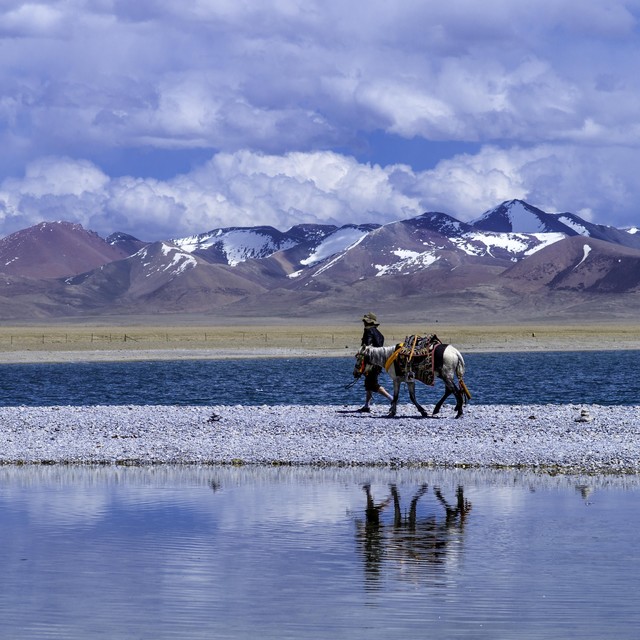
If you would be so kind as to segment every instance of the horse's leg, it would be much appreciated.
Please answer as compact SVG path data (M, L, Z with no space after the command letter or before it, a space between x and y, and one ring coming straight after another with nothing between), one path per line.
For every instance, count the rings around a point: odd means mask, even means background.
M390 417L395 417L396 413L399 396L401 381L399 377L393 377L393 397L391 403L390 409L388 415Z
M415 393L415 381L407 381L407 386L409 391L409 395L412 402L414 404L421 414L424 417L428 416L428 412L418 403Z
M458 418L462 417L463 413L463 409L464 399L463 394L459 388L454 384L454 394L456 398L456 406L455 408L457 413L455 417Z
M455 409L456 413L455 417L458 418L462 417L463 413L463 395L461 391L455 383L453 375L442 377L446 387L446 392L442 399L438 403L438 410L446 398L453 393L455 397L456 401ZM433 413L436 413L435 409Z
M463 414L462 405L463 407L463 396L461 391L455 383L454 375L454 371L449 371L447 368L443 367L443 369L436 372L437 376L442 379L445 385L445 392L441 399L436 404L434 408L433 415L437 415L446 399L453 393L456 399L456 404L455 408L456 412L456 418L460 418Z
M434 416L438 414L443 404L452 392L449 388L445 382L445 392L438 402L436 404L433 411L432 415L434 415Z

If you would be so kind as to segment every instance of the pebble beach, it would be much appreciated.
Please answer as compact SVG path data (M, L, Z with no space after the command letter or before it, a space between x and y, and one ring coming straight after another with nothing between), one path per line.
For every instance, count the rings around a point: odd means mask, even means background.
M99 406L1 407L0 464L81 464L128 465L178 464L275 465L365 465L491 468L523 468L554 473L640 473L640 407L565 405L467 405L463 418L455 420L452 405L444 406L439 418L421 417L411 405L400 406L398 418L386 418L386 406L374 405L371 414L355 413L355 407L325 406Z

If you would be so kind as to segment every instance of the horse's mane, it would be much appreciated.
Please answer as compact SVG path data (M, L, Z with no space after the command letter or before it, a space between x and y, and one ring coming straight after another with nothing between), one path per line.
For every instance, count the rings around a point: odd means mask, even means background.
M366 351L370 359L371 364L378 365L383 367L390 356L395 352L396 346L385 346L381 347L367 346Z

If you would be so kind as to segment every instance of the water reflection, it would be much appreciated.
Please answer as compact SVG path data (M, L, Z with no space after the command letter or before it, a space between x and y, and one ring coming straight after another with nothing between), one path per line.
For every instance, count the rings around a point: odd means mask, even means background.
M389 494L381 501L376 503L369 483L362 486L366 496L365 519L356 518L356 537L365 565L366 584L368 588L379 586L382 570L399 571L401 576L413 579L445 565L450 555L457 556L462 550L464 528L467 516L471 509L471 503L465 499L463 486L459 485L456 490L453 504L447 501L440 487L434 486L433 493L440 509L428 511L420 515L418 511L418 502L428 491L428 484L423 483L413 493L407 509L403 506L398 486L392 483L389 487ZM392 504L392 520L385 521L382 514Z
M547 476L515 471L404 468L176 467L167 466L131 468L91 467L0 467L0 575L0 638L24 639L137 638L297 638L387 638L391 635L488 640L498 638L636 638L640 617L636 601L640 583L640 557L636 552L640 510L628 508L640 499L640 476Z

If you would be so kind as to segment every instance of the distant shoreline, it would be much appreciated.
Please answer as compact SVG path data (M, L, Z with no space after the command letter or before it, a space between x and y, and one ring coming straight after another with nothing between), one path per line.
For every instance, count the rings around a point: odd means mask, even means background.
M223 326L153 325L119 326L71 325L0 327L0 364L162 360L213 360L259 358L350 357L359 349L363 326L356 322L329 326L284 322L280 324L258 326L228 325ZM640 350L640 325L610 325L478 326L437 324L427 329L409 325L383 324L381 328L388 343L402 341L409 334L435 332L443 342L454 344L464 353L484 352Z

